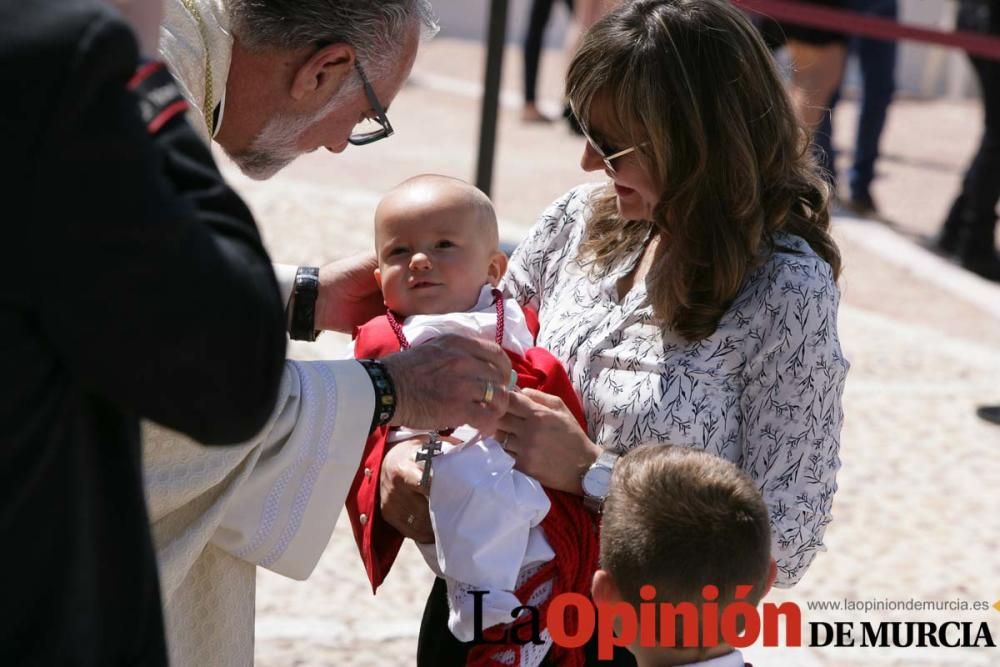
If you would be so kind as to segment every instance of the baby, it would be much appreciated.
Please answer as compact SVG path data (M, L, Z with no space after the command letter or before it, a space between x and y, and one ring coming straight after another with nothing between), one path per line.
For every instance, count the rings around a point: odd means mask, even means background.
M448 333L482 338L500 344L510 357L520 385L559 395L583 425L582 410L561 364L547 352L533 347L533 314L527 313L512 299L504 299L497 288L507 266L507 256L500 251L496 217L489 199L477 189L454 178L426 175L409 179L390 192L380 203L375 214L375 238L378 268L375 272L388 312L360 328L355 337L355 357L380 357ZM436 544L420 546L428 565L448 583L449 628L460 641L473 639L473 590L490 591L481 601L483 628L512 621L511 612L543 587L535 582L525 591L524 582L544 580L543 596L557 574L564 587L552 592L572 589L572 581L586 583L596 564L580 554L597 553L595 522L578 497L544 490L537 481L513 469L515 462L498 441L460 425L449 437L441 455L433 458L429 505ZM365 525L355 521L355 535L374 586L378 585L398 551L399 542L377 515L377 503L363 501L374 494L378 482L357 481L359 506L371 508ZM367 470L380 463L380 447L426 433L403 428L372 435L387 442L374 445L366 458ZM556 553L545 532L572 546L575 553ZM494 650L520 652L520 646L499 646ZM551 577L537 574L545 567L551 568Z
M487 294L498 285L507 268L507 257L499 248L498 226L493 206L485 194L463 181L442 176L425 175L412 178L399 185L382 199L375 213L375 244L379 267L375 272L387 309L404 317L468 312L476 308L485 287Z

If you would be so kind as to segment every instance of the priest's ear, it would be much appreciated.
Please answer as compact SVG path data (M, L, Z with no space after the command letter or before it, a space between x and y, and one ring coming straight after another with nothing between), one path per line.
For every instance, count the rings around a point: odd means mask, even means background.
M320 48L311 54L305 61L300 64L293 76L290 92L291 98L300 101L316 96L325 102L332 98L347 77L353 75L356 56L355 48L345 43L335 43Z

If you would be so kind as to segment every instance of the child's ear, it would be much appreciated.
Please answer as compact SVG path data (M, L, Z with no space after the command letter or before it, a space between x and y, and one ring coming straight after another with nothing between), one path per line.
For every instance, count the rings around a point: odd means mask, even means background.
M488 269L488 279L493 286L497 287L501 279L505 275L508 264L508 259L505 253L501 252L496 252L491 257Z
M608 603L621 601L621 597L617 586L612 575L604 569L598 569L593 575L591 590L592 598L595 604Z
M382 285L381 272L379 268L375 268L373 274L380 291L382 289Z
M766 582L762 597L766 596L772 588L777 576L777 567L775 559L771 557Z

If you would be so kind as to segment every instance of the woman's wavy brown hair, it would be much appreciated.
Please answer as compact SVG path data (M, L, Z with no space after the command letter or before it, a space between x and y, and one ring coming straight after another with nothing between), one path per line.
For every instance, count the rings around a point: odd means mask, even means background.
M711 336L750 272L775 251L775 233L784 232L802 237L831 267L835 279L840 273L840 254L829 232L829 189L809 151L808 137L796 117L770 52L751 23L725 0L628 0L592 27L574 57L567 76L567 94L584 125L595 102L630 144L639 145L639 158L661 194L650 221L624 220L618 212L614 190L610 186L596 191L580 255L595 273L617 265L653 231L662 237L645 283L653 309L660 322L691 341Z

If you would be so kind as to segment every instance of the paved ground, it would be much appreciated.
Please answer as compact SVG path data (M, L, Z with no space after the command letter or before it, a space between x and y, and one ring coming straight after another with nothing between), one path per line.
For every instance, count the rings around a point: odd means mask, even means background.
M975 404L1000 398L1000 289L922 251L916 241L932 233L946 211L978 135L979 115L975 102L900 101L892 108L875 193L893 227L841 217L835 227L845 258L840 334L852 367L846 391L841 475L825 554L820 555L800 586L773 597L800 602L827 600L1000 600L1000 430L974 418ZM305 157L267 184L233 177L256 210L274 259L290 262L322 262L371 245L371 212L379 194L410 174L432 171L470 178L473 173L478 117L477 86L483 55L475 44L438 39L427 46L418 60L413 81L393 103L390 115L399 136L334 157L319 153ZM411 665L423 598L431 580L414 549L407 548L377 598L370 594L345 521L339 526L316 573L307 583L292 582L263 571L258 578L257 664L267 667L291 665ZM503 111L494 196L506 238L518 240L544 206L573 185L598 178L578 171L582 143L559 126L522 126L517 119L516 103ZM983 666L1000 664L1000 649L826 649L750 650L756 664L855 667L871 665ZM804 612L804 620L988 620L995 639L1000 641L999 612ZM837 144L849 147L855 107L845 102L837 114ZM317 346L294 348L299 356L331 355L344 341L329 335ZM546 61L542 89L558 95L559 62ZM505 76L509 100L516 101L518 58L511 52Z

